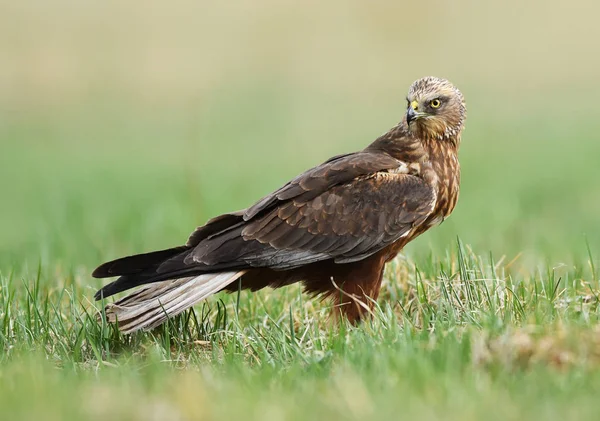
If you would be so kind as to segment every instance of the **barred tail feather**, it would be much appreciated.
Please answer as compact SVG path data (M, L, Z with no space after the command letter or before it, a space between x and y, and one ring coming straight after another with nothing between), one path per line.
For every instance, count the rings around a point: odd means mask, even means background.
M105 312L108 322L117 322L122 333L131 333L138 330L149 330L163 323L168 319L184 311L198 302L221 290L228 285L232 283L245 273L245 271L234 271L230 272L214 273L159 282L148 285L117 301L106 306Z

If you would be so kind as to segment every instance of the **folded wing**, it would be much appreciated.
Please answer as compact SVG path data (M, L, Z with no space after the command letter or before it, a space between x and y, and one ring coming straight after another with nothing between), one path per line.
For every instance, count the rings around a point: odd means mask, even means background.
M206 273L266 267L278 270L288 270L319 261L331 259L341 264L364 259L406 235L414 228L425 221L435 206L436 196L432 187L416 175L412 175L405 164L382 152L365 151L336 157L304 173L244 211L219 216L193 232L185 246L160 252L128 257L104 264L94 272L94 276L101 277L123 275L116 281L104 287L97 295L106 297L115 293L141 284Z

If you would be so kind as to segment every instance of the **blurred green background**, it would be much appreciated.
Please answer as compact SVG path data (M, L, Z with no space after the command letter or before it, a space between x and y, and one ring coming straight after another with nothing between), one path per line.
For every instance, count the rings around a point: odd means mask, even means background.
M598 215L600 211L599 75L600 71L598 3L582 1L483 2L474 0L413 2L387 1L303 1L245 0L229 2L89 1L45 1L1 2L0 9L0 271L41 264L87 272L103 259L182 243L193 228L219 213L243 208L302 171L335 154L361 149L403 117L407 87L416 79L429 74L448 78L465 93L469 113L460 156L463 179L460 201L449 221L411 244L405 252L415 258L446 250L458 235L480 253L519 258L524 265L568 263L585 252L586 236L594 251L600 250Z
M255 0L214 1L94 0L0 1L0 411L14 420L119 419L170 420L193 419L391 419L448 420L597 419L600 349L598 322L598 269L600 265L600 82L600 3L581 0L511 1ZM391 264L381 298L382 315L356 329L327 323L328 305L302 296L298 287L256 294L229 295L209 300L214 312L199 329L175 327L127 337L96 322L90 298L102 281L90 279L91 269L108 258L181 244L195 226L220 213L244 208L304 170L336 154L362 149L403 117L407 89L415 79L428 75L446 77L459 87L467 99L468 117L460 154L462 166L461 197L452 217L405 248L410 263ZM457 236L474 251L458 257ZM228 321L219 325L219 301Z

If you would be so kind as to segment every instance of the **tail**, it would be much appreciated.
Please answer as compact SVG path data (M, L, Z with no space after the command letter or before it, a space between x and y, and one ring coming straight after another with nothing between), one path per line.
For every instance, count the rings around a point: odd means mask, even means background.
M175 259L183 260L190 250L188 247L183 246L164 250L124 257L103 264L94 270L92 276L96 278L105 278L109 277L120 276L118 279L106 285L96 292L94 299L98 300L109 297L115 294L144 284L195 275L198 275L201 271L196 268L186 268L181 267L164 273L159 273L159 267L166 262Z
M105 263L97 268L92 275L97 278L119 276L118 279L106 285L95 294L95 299L99 300L123 291L144 285L126 297L106 306L105 312L108 322L117 322L123 333L130 333L140 329L149 330L163 323L169 318L175 316L200 301L221 290L244 274L244 270L220 267L216 265L210 267L210 273L206 273L207 267L199 265L184 265L184 259L193 250L188 245L169 249L126 257Z
M163 323L170 318L184 311L200 301L221 290L245 274L245 270L216 273L202 274L195 276L157 282L146 286L112 304L108 304L105 309L107 320L111 322L117 322L122 333L129 333L139 330L149 330Z

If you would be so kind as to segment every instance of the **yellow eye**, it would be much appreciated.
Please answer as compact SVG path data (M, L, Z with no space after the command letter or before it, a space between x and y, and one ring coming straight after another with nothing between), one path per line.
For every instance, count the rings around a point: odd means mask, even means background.
M441 105L441 101L439 99L435 99L430 102L430 106L433 108L439 108Z

